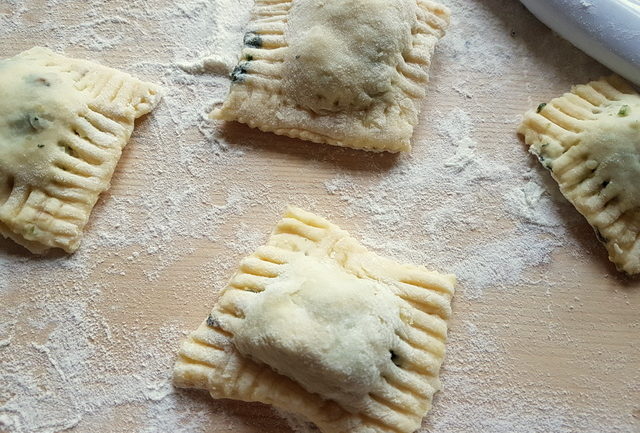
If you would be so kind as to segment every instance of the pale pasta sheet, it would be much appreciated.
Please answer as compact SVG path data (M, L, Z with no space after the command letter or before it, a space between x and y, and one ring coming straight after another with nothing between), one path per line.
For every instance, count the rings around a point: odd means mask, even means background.
M138 80L130 75L92 62L65 57L44 48L37 47L0 62L0 234L10 238L35 253L41 253L51 248L60 248L71 253L78 248L84 228L100 193L109 188L109 183L123 148L131 136L135 119L151 111L160 99L158 86Z
M593 226L598 238L607 248L610 260L621 270L629 274L640 274L640 95L627 83L619 77L612 76L575 87L568 93L528 112L519 128L532 152L551 173L564 195L588 221Z
M231 75L232 83L230 92L222 107L213 112L214 118L241 122L263 130L311 141L374 151L408 151L429 77L428 72L436 43L444 34L449 22L449 9L429 0L256 0L252 19L248 26L240 61Z
M377 432L409 433L415 431L430 408L434 393L440 389L439 370L443 362L455 277L429 271L423 267L398 263L370 252L343 230L324 219L292 206L279 223L266 244L244 259L224 290L208 318L182 343L174 372L174 383L179 386L207 389L213 397L263 402L306 417L326 433L354 433Z

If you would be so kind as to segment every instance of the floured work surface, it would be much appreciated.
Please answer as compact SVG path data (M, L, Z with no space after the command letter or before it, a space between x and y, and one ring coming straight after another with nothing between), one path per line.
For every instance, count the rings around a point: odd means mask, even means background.
M423 425L422 432L637 432L640 428L640 342L640 282L619 276L585 220L560 196L555 183L514 133L524 111L608 72L535 21L517 2L493 0L482 2L451 0L452 26L434 54L427 97L409 156L376 155L301 142L255 131L245 126L208 123L202 117L228 93L227 74L236 62L252 1L155 0L143 6L122 1L52 2L17 0L0 4L0 56L8 57L37 44L123 70L141 79L162 84L169 93L154 112L138 123L113 177L112 187L96 205L81 247L73 256L34 257L9 241L0 242L0 432L263 432L310 431L295 420L286 420L266 406L212 400L205 392L174 390L169 381L179 342L200 323L241 258L262 244L288 202L327 216L376 252L459 276L446 360L441 371L443 387ZM200 65L194 60L209 49L218 54Z

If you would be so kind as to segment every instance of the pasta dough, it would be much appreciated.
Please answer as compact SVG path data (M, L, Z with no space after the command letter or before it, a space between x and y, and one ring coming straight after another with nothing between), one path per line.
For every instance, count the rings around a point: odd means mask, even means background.
M405 151L410 149L410 139L418 119L419 105L425 93L431 56L436 44L448 25L449 13L447 9L433 2L424 0L305 0L279 1L257 0L239 64L232 73L232 88L222 108L213 112L215 118L238 121L263 130L322 143L379 151Z
M131 135L135 119L149 112L159 102L159 88L152 84L142 82L125 73L90 62L67 58L43 48L33 48L12 58L0 61L0 234L10 238L37 254L53 247L72 252L78 247L83 229L99 194L107 188L122 149Z
M607 248L610 260L621 270L630 274L640 274L640 187L637 182L640 177L640 96L621 78L614 76L575 87L568 93L527 113L519 129L530 149L550 171L565 196L594 228L599 239Z
M276 227L267 244L243 260L207 319L182 344L174 372L174 383L179 386L208 389L213 397L263 402L306 416L324 432L411 432L417 429L431 405L433 394L440 389L439 368L444 358L447 327L456 277L428 271L422 267L397 263L368 251L346 232L322 218L292 206Z
M373 387L374 383L389 366L389 348L396 346L396 332L400 332L401 326L399 301L388 288L373 281L359 278L344 271L333 260L313 258L302 255L291 260L286 270L266 285L265 290L255 296L255 301L243 308L246 318L240 321L224 315L220 316L220 324L234 335L234 344L241 354L270 366L275 370L299 383L307 390L321 395L353 410L358 410L358 403Z

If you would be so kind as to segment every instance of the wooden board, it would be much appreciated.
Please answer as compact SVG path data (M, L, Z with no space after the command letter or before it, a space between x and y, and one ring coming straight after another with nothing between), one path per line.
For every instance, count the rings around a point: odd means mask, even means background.
M259 432L292 431L286 422L270 408L257 404L212 401L204 392L173 390L168 379L179 341L208 314L216 295L242 256L263 241L288 202L327 216L379 251L403 260L420 261L441 271L462 271L451 324L449 352L442 374L444 386L423 426L423 432L640 432L640 281L618 275L587 223L557 196L557 187L531 157L514 131L520 115L527 109L608 71L544 28L517 1L450 1L454 16L452 27L435 55L428 92L410 156L377 155L313 144L259 132L241 125L223 125L199 119L211 101L224 95L226 79L209 74L195 75L177 70L176 62L194 58L211 44L222 56L235 56L251 1L209 0L125 2L19 0L0 5L0 57L11 56L36 44L65 49L67 54L97 60L164 84L170 94L156 112L141 120L119 164L110 189L97 204L82 249L70 258L60 253L37 259L7 240L0 241L0 396L0 431ZM557 198L548 200L556 226L547 231L508 211L504 188L532 180L543 184ZM463 139L472 140L477 159L498 169L495 177L442 186L441 171L415 171L416 167L435 167L454 153ZM485 250L519 235L554 244L540 259L537 245L521 245L498 256ZM434 202L439 210L456 209L471 193L475 204L435 229L427 229ZM394 231L393 209L397 204L397 216L413 220ZM451 119L471 119L464 137ZM387 180L399 180L384 197L381 192ZM477 256L487 257L486 268L472 260ZM402 171L424 176L416 181ZM404 181L410 194L403 196Z

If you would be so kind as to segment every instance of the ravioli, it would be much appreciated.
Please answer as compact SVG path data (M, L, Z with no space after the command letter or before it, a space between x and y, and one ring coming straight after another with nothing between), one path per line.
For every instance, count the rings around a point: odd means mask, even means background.
M455 277L429 271L422 267L397 263L368 251L345 231L324 219L298 208L290 207L264 246L242 261L207 319L182 343L174 370L174 382L177 386L207 389L213 397L263 402L305 416L324 432L413 432L431 407L433 394L440 389L439 371L444 355Z
M563 194L587 220L594 229L598 238L608 250L609 258L620 270L630 274L640 273L640 177L640 96L627 82L616 76L610 76L582 85L576 86L568 93L528 112L518 130L524 137L532 153L536 155L558 183Z
M151 111L160 99L158 86L138 80L128 74L87 61L68 58L44 48L36 47L11 58L0 61L0 234L12 239L35 253L42 253L51 248L60 248L71 253L78 248L84 227L101 192L107 189L122 150L133 131L135 119Z
M251 21L245 36L241 59L231 75L232 83L230 92L222 107L211 114L214 118L245 123L261 130L317 142L368 150L396 152L410 150L410 141L429 79L428 72L436 42L443 36L449 22L449 9L428 0L298 0L286 1L256 0Z

